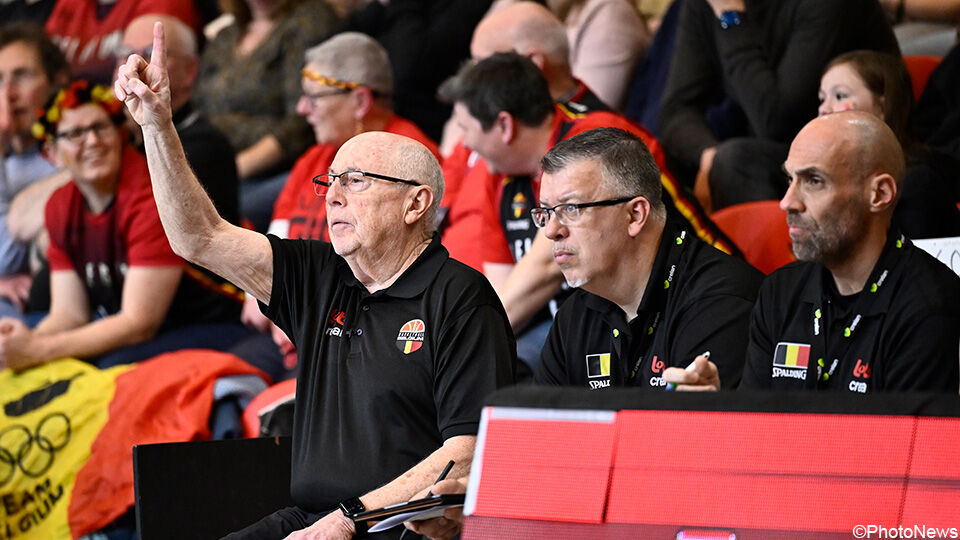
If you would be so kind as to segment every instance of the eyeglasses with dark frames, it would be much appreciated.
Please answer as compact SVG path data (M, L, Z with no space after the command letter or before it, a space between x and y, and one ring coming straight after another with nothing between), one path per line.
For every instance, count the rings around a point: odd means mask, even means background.
M337 174L323 174L315 176L312 180L316 194L320 197L325 197L329 189L333 182L338 180L345 191L352 193L359 193L369 188L372 184L372 180L375 179L415 186L420 186L424 185L418 182L365 171L347 171Z
M113 123L106 121L100 121L87 126L75 128L56 133L56 138L69 141L71 143L77 145L85 141L88 133L95 132L98 138L104 139L113 134L116 127Z
M580 218L582 209L593 207L613 206L627 202L638 196L633 196L583 203L568 203L557 205L553 207L537 207L530 210L530 214L534 225L538 228L544 228L549 221L551 214L555 214L560 224L565 226L574 223Z

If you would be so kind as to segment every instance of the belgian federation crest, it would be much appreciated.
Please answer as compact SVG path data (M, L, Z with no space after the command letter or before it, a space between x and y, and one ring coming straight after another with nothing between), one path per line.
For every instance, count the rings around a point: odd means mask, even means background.
M425 323L420 319L413 319L405 323L399 331L396 343L398 348L405 354L409 354L417 350L422 347L425 333Z

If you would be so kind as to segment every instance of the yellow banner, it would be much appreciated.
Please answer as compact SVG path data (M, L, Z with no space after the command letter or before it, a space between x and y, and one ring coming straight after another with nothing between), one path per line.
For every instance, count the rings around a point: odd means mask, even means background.
M77 472L89 458L91 445L108 419L108 407L114 395L116 377L132 366L121 366L102 371L87 363L72 359L64 359L19 373L7 369L0 372L0 395L4 410L0 414L0 540L19 539L33 539L54 540L71 538L67 511Z

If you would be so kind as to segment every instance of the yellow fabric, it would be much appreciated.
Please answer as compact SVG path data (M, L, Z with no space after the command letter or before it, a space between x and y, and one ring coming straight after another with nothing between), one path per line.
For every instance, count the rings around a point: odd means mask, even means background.
M108 419L108 407L114 395L116 377L133 366L121 366L101 371L89 364L75 359L63 359L19 373L7 369L0 372L0 393L3 409L0 413L0 540L17 539L67 539L71 537L67 511L77 472L89 458L92 443Z

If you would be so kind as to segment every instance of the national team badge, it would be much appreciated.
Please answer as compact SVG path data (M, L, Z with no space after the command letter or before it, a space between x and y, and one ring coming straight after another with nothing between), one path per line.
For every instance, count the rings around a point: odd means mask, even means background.
M586 355L587 378L610 377L610 353L604 353L600 354L594 354Z
M513 198L511 206L515 219L521 217L526 206L527 200L525 196L522 192L516 194Z
M773 361L773 366L785 368L807 368L809 363L810 345L784 342L781 342L777 344Z
M405 323L400 330L396 342L399 349L405 354L409 354L420 349L423 343L425 332L425 323L420 319L414 319Z

